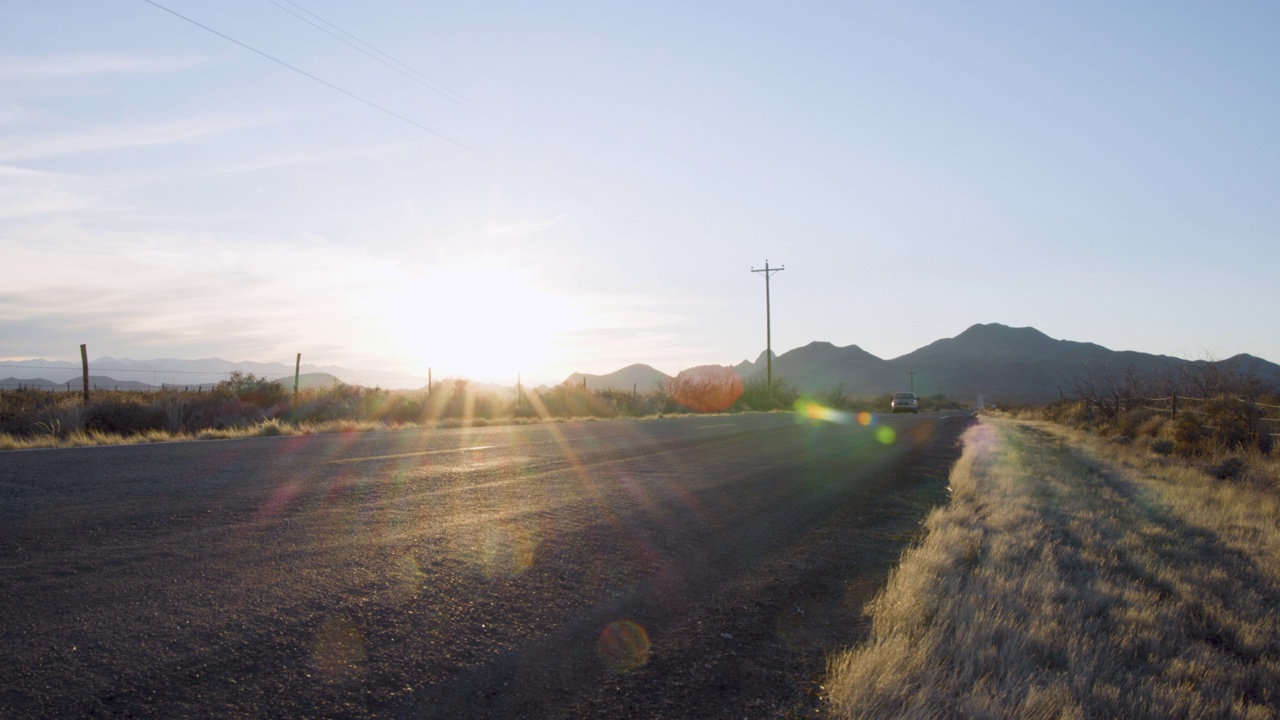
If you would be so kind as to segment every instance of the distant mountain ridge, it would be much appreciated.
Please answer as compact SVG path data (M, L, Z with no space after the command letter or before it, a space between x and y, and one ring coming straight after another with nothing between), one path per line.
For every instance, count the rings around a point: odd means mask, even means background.
M614 372L602 375L574 373L566 378L565 383L571 385L581 385L585 382L588 389L601 390L608 389L629 392L634 390L643 393L654 389L655 385L663 385L671 377L646 364L637 363L628 366Z
M1131 368L1140 376L1153 378L1175 376L1189 366L1205 366L1213 363L1131 351L1115 351L1093 343L1054 339L1032 327L1017 328L993 323L973 325L955 337L940 339L900 357L884 360L855 345L840 347L828 342L816 341L773 357L773 374L805 392L821 392L841 387L850 395L876 395L914 389L920 395L944 394L965 401L984 394L1004 402L1044 402L1071 395L1087 368L1105 368L1117 375ZM163 359L141 361L103 357L90 361L91 386L147 389L162 386L192 387L213 385L235 370L279 380L291 388L294 366L286 363L234 362L218 359L195 360ZM1 388L39 387L76 389L82 380L79 362L29 360L0 362L0 375L15 373L0 382ZM335 379L356 385L419 389L425 387L427 379L408 375L303 364L303 387L331 384ZM595 390L648 391L667 382L671 377L648 365L637 363L606 374L572 373L564 382ZM1265 383L1280 389L1280 365L1246 354L1215 362L1252 374ZM762 379L766 371L766 356L763 352L754 361L744 360L733 368L746 380ZM505 392L512 388L478 383L481 388Z
M842 386L851 395L873 395L914 389L920 395L942 394L970 400L980 394L1015 402L1045 402L1073 393L1075 382L1090 368L1105 368L1117 375L1131 368L1141 377L1155 378L1176 375L1185 367L1210 364L1204 360L1195 361L1131 351L1116 351L1091 343L1054 339L1031 327L1017 328L994 323L973 325L955 338L942 339L892 360L883 360L855 346L839 347L820 341L774 356L772 373L805 392L820 392ZM1280 365L1244 353L1216 363L1233 365L1237 369L1255 374L1263 382L1280 389ZM754 362L745 361L734 368L746 379L765 376L764 353Z
M121 389L145 389L163 386L195 387L211 385L225 379L233 371L273 379L287 379L291 387L295 369L294 364L245 361L234 362L216 358L189 360L170 358L139 360L104 356L89 361L90 375L102 379L102 386L119 385ZM54 386L76 385L81 383L82 371L80 362L57 361L36 359L20 361L0 361L0 374L14 374L0 383L7 390L10 382L18 382L29 388L37 380L43 380ZM302 363L301 375L316 374L318 384L330 384L335 377L345 383L388 388L421 388L426 386L427 378L403 373L357 370L336 366L323 366Z

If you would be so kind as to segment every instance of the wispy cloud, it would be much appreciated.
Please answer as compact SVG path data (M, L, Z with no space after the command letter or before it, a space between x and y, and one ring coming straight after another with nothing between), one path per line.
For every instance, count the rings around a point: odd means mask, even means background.
M55 56L0 56L0 82L17 82L63 78L89 77L111 74L150 74L182 70L207 62L206 58L191 56L147 56L132 54L72 54Z
M414 141L358 147L350 149L331 149L321 152L311 151L287 153L281 152L271 153L249 161L223 166L211 171L211 174L229 174L328 164L377 156L402 154L423 146L425 141Z
M143 125L115 127L86 133L51 136L9 136L0 141L0 162L18 162L46 158L130 148L175 144L209 136L276 123L276 118L233 116L212 116Z
M87 209L95 205L95 199L90 191L86 189L84 180L76 176L57 173L37 171L0 164L0 220L7 220Z
M559 225L566 220L566 215L558 215L553 217L495 224L490 224L486 229L487 234L493 237L508 238L522 238Z

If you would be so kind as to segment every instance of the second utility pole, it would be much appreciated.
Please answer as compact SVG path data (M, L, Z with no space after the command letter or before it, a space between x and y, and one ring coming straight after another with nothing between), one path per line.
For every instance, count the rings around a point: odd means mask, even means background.
M766 280L766 333L767 385L770 398L772 398L772 383L771 362L772 358L771 343L771 319L769 281L772 274L785 270L786 267L770 268L766 259L765 269L759 269L752 268L752 272L759 273L763 273Z

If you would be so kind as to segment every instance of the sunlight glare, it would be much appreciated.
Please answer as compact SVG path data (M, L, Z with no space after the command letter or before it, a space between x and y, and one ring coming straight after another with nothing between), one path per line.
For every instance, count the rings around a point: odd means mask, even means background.
M370 321L372 352L384 352L402 359L406 365L422 371L431 366L437 378L451 376L482 380L514 381L518 372L530 376L553 364L569 333L585 324L584 314L569 298L538 285L531 270L511 266L502 261L475 259L418 273L398 267L390 268L378 287L357 302L360 312Z

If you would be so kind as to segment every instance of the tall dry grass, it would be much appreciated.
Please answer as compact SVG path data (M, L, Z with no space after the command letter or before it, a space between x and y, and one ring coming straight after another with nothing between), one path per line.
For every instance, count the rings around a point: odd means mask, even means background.
M830 660L828 684L834 715L850 718L1276 718L1280 704L1280 494L1266 477L1228 483L1135 446L1117 447L1054 425L985 418L965 436L966 448L951 477L952 502L929 515L924 539L906 553L882 594L868 607L874 627L868 642Z

